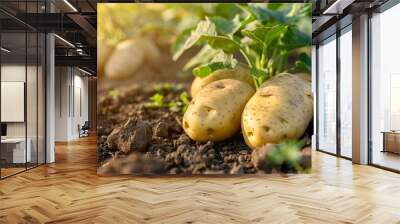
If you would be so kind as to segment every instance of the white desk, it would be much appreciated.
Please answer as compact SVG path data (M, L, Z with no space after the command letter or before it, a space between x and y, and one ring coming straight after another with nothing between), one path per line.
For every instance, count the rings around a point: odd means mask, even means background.
M12 150L12 163L20 163L31 162L31 156L32 158L31 149L32 142L30 138L27 138L27 142L26 153L25 150L25 138L7 138L3 139L2 137L1 142L1 150L4 151L8 150Z

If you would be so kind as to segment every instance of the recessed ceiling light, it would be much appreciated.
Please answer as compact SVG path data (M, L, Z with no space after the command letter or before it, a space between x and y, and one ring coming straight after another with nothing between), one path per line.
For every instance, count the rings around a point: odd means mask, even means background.
M65 39L60 36L56 34L53 35L58 38L58 39L62 41L68 45L73 48L75 48L75 45Z
M90 76L93 75L93 74L85 70L78 67L78 71L79 70L84 73Z
M10 53L12 51L4 47L1 47L1 51L3 51L7 53Z
M78 12L78 10L67 0L63 0L65 4L67 4L74 12Z

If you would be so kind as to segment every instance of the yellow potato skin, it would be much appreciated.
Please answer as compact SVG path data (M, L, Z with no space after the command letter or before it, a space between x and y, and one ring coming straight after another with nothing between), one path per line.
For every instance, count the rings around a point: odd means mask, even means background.
M145 56L143 50L139 45L137 40L125 40L117 45L108 60L104 68L105 72L105 76L110 79L117 80L128 78L133 75L137 71L144 61Z
M112 52L112 47L103 40L102 39L98 39L97 44L97 69L98 75L99 77L103 76L105 64L107 60Z
M186 111L183 118L183 126L184 130L192 140L201 142L212 141L222 141L232 136L240 130L241 115L244 107L249 98L254 94L255 90L247 83L231 79L223 79L211 83L199 91L195 98L193 98Z
M253 149L257 149L266 144L276 144L286 139L297 139L303 134L312 118L313 114L313 102L311 88L311 83L303 79L296 75L290 74L280 74L263 83L259 89L248 102L245 107L242 116L242 131L246 144Z
M218 70L210 74L206 77L202 78L196 77L193 81L191 87L191 97L195 97L198 92L204 87L210 83L218 80L227 79L233 79L238 80L244 82L248 84L254 88L254 82L249 70L242 65L238 65L233 69L224 69Z

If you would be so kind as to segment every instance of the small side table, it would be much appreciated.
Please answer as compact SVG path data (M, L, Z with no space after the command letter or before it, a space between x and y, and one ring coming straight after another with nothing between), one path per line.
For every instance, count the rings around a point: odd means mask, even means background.
M380 133L384 134L383 135L383 148L382 152L389 152L393 153L400 154L400 131L384 131Z

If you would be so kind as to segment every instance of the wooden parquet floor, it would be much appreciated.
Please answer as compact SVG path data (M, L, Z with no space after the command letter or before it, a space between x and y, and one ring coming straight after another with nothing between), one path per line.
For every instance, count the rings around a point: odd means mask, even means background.
M58 144L55 164L40 167L7 179L0 181L0 223L120 223L292 223L368 223L375 224L400 223L400 175L368 166L352 165L350 161L336 158L316 151L313 155L313 173L309 175L293 175L289 176L273 175L230 177L226 178L194 177L188 178L100 177L96 176L96 151L95 138L91 137L68 144Z

